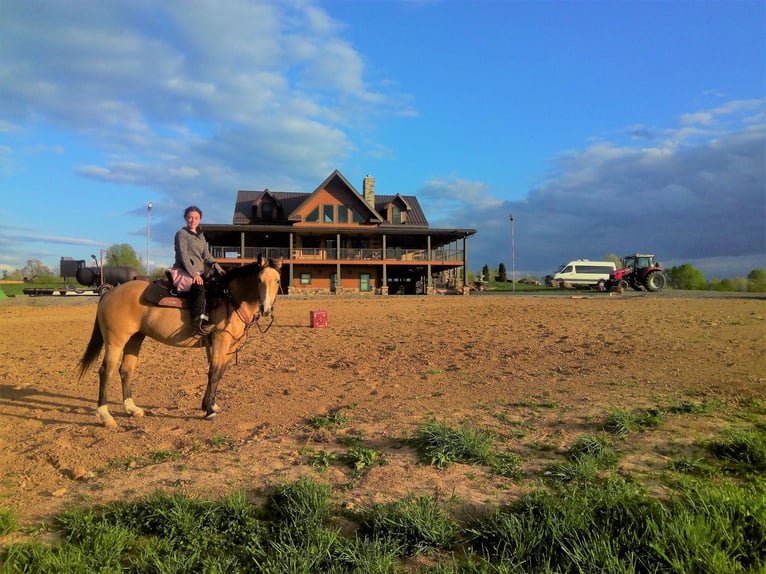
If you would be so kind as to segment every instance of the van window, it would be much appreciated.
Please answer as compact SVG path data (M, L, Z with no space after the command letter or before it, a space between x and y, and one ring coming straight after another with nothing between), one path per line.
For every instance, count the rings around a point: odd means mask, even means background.
M602 274L610 272L612 268L608 266L590 265L576 265L576 272L580 273L589 274Z

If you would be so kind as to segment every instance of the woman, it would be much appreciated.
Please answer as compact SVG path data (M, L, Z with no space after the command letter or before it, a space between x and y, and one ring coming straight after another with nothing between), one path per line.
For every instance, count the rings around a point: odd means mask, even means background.
M187 225L176 233L174 242L175 250L175 262L171 271L174 285L179 292L189 291L190 295L191 315L193 319L194 335L200 337L208 334L213 328L207 324L209 318L205 311L205 293L204 274L206 265L221 275L225 273L221 266L217 264L208 249L206 240L199 226L203 211L198 207L193 205L185 209L184 216Z

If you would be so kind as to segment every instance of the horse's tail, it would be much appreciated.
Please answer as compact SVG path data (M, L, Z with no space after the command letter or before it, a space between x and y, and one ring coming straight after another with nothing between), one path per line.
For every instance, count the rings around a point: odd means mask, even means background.
M97 318L96 318L90 340L86 349L80 361L80 371L78 381L98 357L103 346L104 341L100 326Z

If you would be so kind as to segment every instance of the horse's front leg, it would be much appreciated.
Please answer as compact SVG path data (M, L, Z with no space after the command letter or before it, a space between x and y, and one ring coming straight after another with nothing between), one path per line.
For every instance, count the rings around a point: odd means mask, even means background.
M144 417L144 410L136 406L133 400L131 383L137 362L140 349L145 337L142 333L137 333L130 338L124 349L122 361L120 367L120 375L122 383L123 405L127 414L136 417Z
M229 345L225 335L221 335L212 337L212 343L206 348L209 366L208 375L208 383L201 407L205 413L204 418L209 420L215 417L221 410L216 403L215 399L218 385L226 369L230 357L228 353Z

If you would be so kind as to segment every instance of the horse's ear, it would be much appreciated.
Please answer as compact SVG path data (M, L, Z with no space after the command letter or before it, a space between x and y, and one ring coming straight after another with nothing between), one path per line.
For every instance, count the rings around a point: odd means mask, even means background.
M281 257L277 259L270 259L269 262L270 266L274 268L275 270L280 271L283 263L283 257Z
M268 264L268 260L262 255L264 254L259 254L257 260L257 264L258 264L260 268L265 268Z

